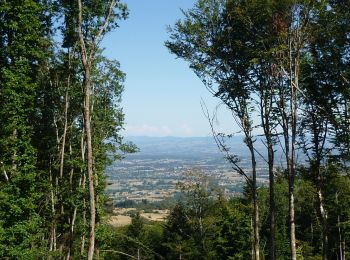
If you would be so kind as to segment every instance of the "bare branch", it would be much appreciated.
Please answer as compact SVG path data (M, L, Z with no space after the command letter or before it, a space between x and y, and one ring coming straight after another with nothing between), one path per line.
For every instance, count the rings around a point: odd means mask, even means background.
M267 159L254 147L253 146L254 151L267 163L268 163ZM261 139L261 141L266 148L267 146Z
M350 84L350 82L341 72L340 75L347 84Z
M112 0L110 6L109 5L109 10L104 22L104 23L100 28L96 37L93 43L92 42L92 47L93 47L90 52L89 59L92 60L95 51L95 47L100 41L104 32L105 32L110 21L113 13L113 10L116 4L116 0Z
M6 180L8 182L9 181L9 177L8 176L4 165L2 161L1 160L1 164L3 168L3 172Z
M208 109L203 100L202 100L201 104L202 110L210 125L210 126L214 140L220 152L224 154L224 156L228 161L231 165L232 169L236 171L245 178L248 184L252 186L252 180L238 164L236 160L236 156L233 155L229 153L229 151L227 147L224 143L223 138L220 139L219 136L220 136L215 130L213 122L215 120L215 116L214 118L211 117Z
M80 45L82 60L84 68L87 66L88 66L87 53L85 42L82 30L82 17L83 15L82 4L81 0L77 0L78 2L79 13L78 16L78 32Z

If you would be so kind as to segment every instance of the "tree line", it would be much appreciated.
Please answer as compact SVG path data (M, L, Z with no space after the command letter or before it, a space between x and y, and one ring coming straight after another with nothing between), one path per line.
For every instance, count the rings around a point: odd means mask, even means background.
M348 176L349 144L349 80L350 14L348 1L297 1L293 0L275 1L254 0L250 1L228 0L199 0L192 9L184 12L184 18L169 29L170 39L166 45L172 53L188 62L190 67L203 82L206 88L226 106L232 114L233 120L243 134L245 143L250 152L251 167L247 170L242 168L236 155L231 154L226 142L231 135L216 132L213 118L204 106L204 111L210 123L216 142L234 169L246 178L253 204L252 221L253 231L253 259L261 259L261 232L268 230L269 236L268 259L276 259L276 238L279 227L278 222L276 183L277 171L284 172L288 181L288 231L290 248L288 252L292 260L297 259L299 241L296 218L296 180L298 176L298 152L303 152L307 158L307 166L315 194L315 207L321 227L322 246L322 259L332 259L330 249L330 228L341 225L330 220L330 209L326 206L325 193L328 185L327 178L330 173L330 168L336 165L340 176ZM262 231L259 206L259 192L256 179L259 174L255 161L260 157L266 162L269 176L269 226ZM258 136L263 136L266 152L258 151L255 147ZM276 158L276 146L283 150L285 164L279 165L280 158ZM344 253L339 252L338 259L345 259Z
M61 259L84 258L93 259L95 249L96 229L104 216L104 205L107 198L104 194L105 180L105 167L111 160L120 159L125 153L134 151L135 147L124 143L119 131L123 128L124 116L120 103L125 74L119 69L119 63L104 56L100 44L105 35L118 26L119 22L128 16L127 6L115 0L107 1L79 1L5 0L0 2L0 173L0 259Z

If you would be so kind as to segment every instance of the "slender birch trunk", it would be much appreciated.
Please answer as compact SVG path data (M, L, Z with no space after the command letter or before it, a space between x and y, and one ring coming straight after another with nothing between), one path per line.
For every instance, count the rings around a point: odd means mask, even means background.
M322 255L323 260L327 260L328 258L328 227L327 229L328 223L328 215L326 210L324 206L324 201L321 186L322 181L321 180L321 176L320 165L318 165L317 168L317 185L316 183L317 200L320 214L322 225L322 240L323 250Z
M90 100L92 88L91 85L91 70L97 47L100 41L106 32L108 26L113 16L113 10L116 4L116 0L111 0L109 7L108 13L101 27L95 29L98 31L93 40L87 42L83 32L83 11L82 0L77 0L78 8L78 32L81 61L83 66L83 72L84 80L83 78L84 106L83 112L84 122L84 127L86 135L87 151L87 169L89 189L90 222L89 223L89 240L88 259L92 260L93 258L95 247L95 236L96 214L96 206L95 183L94 166L92 142L91 115L91 105Z
M51 202L51 212L53 219L51 225L50 239L49 250L51 252L56 250L56 232L55 213L56 215L55 206L55 201L54 192L53 181L51 165L51 161L50 160L49 173L50 186L51 192L50 190Z
M92 139L91 131L90 112L90 94L91 90L90 73L90 68L85 68L84 91L84 99L85 103L84 110L84 115L85 127L87 142L87 167L89 190L90 217L89 228L89 242L88 259L91 260L93 259L93 257L95 246L95 220L96 216L95 195L94 179L93 166L93 162Z
M289 45L290 47L290 82L291 96L290 100L291 116L291 151L289 161L290 165L289 170L289 211L290 233L290 237L291 259L296 260L296 246L295 223L295 200L294 196L295 176L296 168L295 170L296 160L296 141L297 119L297 99L298 77L298 62L297 58L293 58L292 51L292 44L291 41Z
M85 195L83 197L83 198L82 221L83 219L83 230L81 238L81 256L85 255L84 254L85 248L85 242L86 218L86 202ZM81 157L83 162L85 162L85 137L84 139L85 135L84 127L82 128L81 141ZM86 175L85 170L82 170L81 175L82 173L81 180L81 184L83 192L85 194L86 186Z
M260 115L264 134L266 141L267 153L268 157L267 159L269 178L269 221L270 227L269 250L269 260L275 260L275 202L274 179L274 154L273 145L272 132L271 117L270 119L273 103L273 92L271 88L271 90L265 89L266 90L261 90L260 95Z
M83 15L82 4L81 0L78 0L79 11L79 15L78 19L79 23L78 29L79 33L79 37L81 57L83 67L84 71L83 90L84 94L84 106L83 111L84 123L84 127L86 135L87 149L87 169L89 189L89 204L90 208L89 211L90 215L89 226L89 239L88 260L92 260L93 258L95 246L95 225L96 217L95 194L93 164L92 138L90 110L91 81L91 71L92 59L88 57L88 55L82 30L82 17Z
M253 230L254 236L253 240L254 256L254 260L260 260L260 244L259 223L259 213L258 200L257 187L257 183L256 179L257 179L256 165L255 150L254 152L253 141L251 137L247 139L247 145L250 151L251 156L252 174L252 185L253 207Z

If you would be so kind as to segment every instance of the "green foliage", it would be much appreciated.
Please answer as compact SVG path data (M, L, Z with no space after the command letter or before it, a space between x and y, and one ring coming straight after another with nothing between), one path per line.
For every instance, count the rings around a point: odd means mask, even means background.
M167 258L175 259L181 256L188 259L215 259L216 255L214 242L219 230L219 225L221 218L221 209L224 202L219 192L211 187L207 179L203 176L198 176L194 175L192 179L181 185L182 192L184 197L174 208L171 212L164 231L164 249Z
M135 216L132 218L132 222L130 226L128 226L127 233L128 236L132 237L137 239L138 238L142 236L142 232L143 230L144 224L143 220L142 220L139 212L137 212Z
M252 241L251 232L252 234L251 226L250 211L249 207L244 206L239 200L233 200L222 208L222 219L220 224L220 230L215 242L216 246L216 250L218 259L247 259L251 258L251 247Z
M339 258L339 252L350 253L345 242L350 240L350 184L348 176L349 143L350 58L349 54L350 8L348 1L278 1L198 0L194 8L184 13L185 18L170 29L170 40L166 44L170 51L189 62L190 66L209 89L228 106L249 131L262 126L253 120L262 107L256 108L257 97L270 97L273 103L269 116L273 127L280 123L281 114L276 112L281 103L275 100L277 90L290 85L291 80L281 68L286 67L289 39L298 30L294 15L306 15L307 30L303 31L300 49L300 79L298 103L301 107L298 124L300 147L309 160L299 169L295 184L295 213L298 259L321 259L324 246L322 236L328 235L328 259ZM84 75L78 48L78 1L5 0L0 2L0 259L82 258L86 256L89 216L86 164L86 141L82 112L84 104L81 88ZM106 224L105 205L109 199L103 194L106 182L105 167L113 160L122 159L125 153L137 151L135 146L124 142L120 133L123 128L124 116L120 103L125 76L117 61L107 59L98 45L102 36L119 26L119 21L129 15L126 5L117 1L113 8L109 10L109 1L82 0L83 9L82 28L88 53L93 55L91 66L91 102L92 138L97 207L97 250L102 259L125 259L130 256L145 259L242 259L251 259L252 231L252 198L250 193L244 194L244 198L227 202L206 178L196 176L180 186L183 196L172 209L166 223L146 222L137 213L128 227L115 229ZM288 187L286 175L277 173L275 186L276 220L275 241L277 259L286 259L289 254ZM270 233L269 221L270 215L269 190L262 186L258 191L262 255L268 255L266 244ZM319 193L323 196L324 207L327 213L326 221L321 221ZM110 21L101 36L98 31L104 24L109 14ZM62 47L58 42L55 30L63 35ZM142 209L166 206L144 204ZM275 128L274 143L280 133Z
M0 6L0 46L1 50L0 59L0 102L1 106L0 115L0 169L1 173L0 182L0 258L34 259L44 253L44 244L41 240L44 232L42 219L40 213L46 206L45 199L47 184L43 179L43 174L36 166L37 151L33 139L33 129L32 125L35 111L35 95L38 88L39 71L45 52L49 45L42 22L45 17L43 6L36 1L27 0L25 1L1 1Z
M0 258L23 259L34 259L50 255L57 258L65 256L78 257L88 229L88 216L85 160L85 145L82 114L83 96L81 91L82 69L77 50L76 24L77 2L24 0L22 1L1 1L0 6L0 95L0 220ZM124 154L135 150L135 146L124 143L119 133L123 126L124 116L120 105L123 88L124 75L119 69L119 63L105 58L97 46L87 46L98 54L92 65L93 103L92 110L94 158L97 183L98 211L98 221L105 215L102 205L106 202L103 193L105 182L104 170L111 157L121 159ZM103 17L108 14L108 1L84 1L84 29L99 28L105 21ZM111 23L106 27L107 32L118 26L118 20L126 18L127 10L125 5L118 1L111 14ZM62 49L56 41L57 37L52 36L56 29L61 30L64 36ZM96 30L92 30L89 40L97 37ZM52 23L53 17L59 17L56 24Z
M296 201L295 206L296 234L298 239L297 248L300 259L322 259L322 224L320 220L317 205L317 194L315 184L310 181L310 177L308 173L310 169L306 168L299 168L299 176L296 180L296 188L295 193ZM339 231L343 240L349 237L347 222L350 218L348 209L350 204L348 198L350 184L347 177L341 174L341 169L336 165L330 165L326 176L324 176L327 185L324 191L324 198L328 215L329 224L328 228L329 246L329 256L335 258L339 251ZM277 225L275 237L277 259L288 259L289 252L288 221L288 191L287 180L283 175L279 175L276 182L276 213ZM260 211L262 230L262 243L268 240L268 192L269 191L265 188L259 190Z
M288 259L290 253L289 240L288 229L289 231L288 222L289 213L288 208L288 183L286 178L281 174L277 176L275 184L275 198L276 216L275 214L276 222L275 232L274 239L275 237L276 255L276 259ZM269 239L270 228L269 223L269 206L269 191L266 187L259 189L259 205L261 225L261 243L268 243ZM266 250L265 255L269 254ZM305 214L309 214L306 211Z

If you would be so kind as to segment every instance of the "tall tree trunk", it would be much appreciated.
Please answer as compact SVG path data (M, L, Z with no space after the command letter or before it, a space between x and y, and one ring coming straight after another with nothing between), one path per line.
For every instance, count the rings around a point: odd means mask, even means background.
M260 95L260 115L263 128L264 134L266 140L266 144L268 157L267 161L268 165L269 181L269 221L270 227L269 250L269 260L275 260L275 202L274 179L274 155L272 133L272 128L270 115L273 108L273 91L266 89L261 91Z
M83 89L84 93L84 106L83 110L84 122L84 127L86 135L87 149L87 167L89 190L89 204L90 208L89 235L89 239L88 260L92 260L93 258L95 246L95 221L96 216L95 201L95 192L94 181L93 162L92 139L90 106L91 88L91 74L92 58L93 56L88 55L88 51L85 44L84 36L82 30L83 9L81 0L78 0L78 6L79 10L78 21L79 40L80 46L81 59L84 71Z
M295 207L294 188L296 165L296 137L297 131L296 133L297 127L297 100L298 78L298 62L297 58L292 59L292 54L290 50L290 75L294 75L294 77L291 76L290 80L291 84L291 98L290 102L291 112L291 152L289 172L289 198L290 232L291 259L296 260L296 246L295 223Z
M291 259L296 260L295 228L294 211L294 177L293 162L291 154L291 143L289 131L290 131L290 122L287 110L287 105L286 94L283 88L279 90L280 104L281 124L283 132L284 149L284 153L285 157L288 176L288 198L289 216L290 242Z
M317 171L317 182L316 186L317 198L318 205L321 219L322 227L322 247L323 245L322 256L323 260L327 260L328 258L328 232L327 223L328 215L326 210L324 206L324 202L322 192L321 185L322 181L321 180L321 174L320 165L318 162Z
M295 218L294 199L294 194L293 181L291 181L292 178L290 178L290 183L289 192L289 213L290 233L290 243L291 255L291 259L296 260L296 245L295 226Z
M338 213L337 220L338 231L339 241L339 250L340 260L343 260L343 256L342 239L341 231L340 222L340 217ZM336 204L338 207L338 192L336 192Z
M84 254L85 249L85 245L86 233L85 235L86 227L86 201L85 197L86 185L86 174L84 168L81 173L81 184L83 192L83 208L82 210L83 230L81 238L81 256L85 255ZM82 130L81 139L81 157L83 162L85 162L85 152L86 148L85 143L85 129L83 126Z
M269 256L270 260L274 260L275 258L275 206L275 199L274 180L274 176L273 161L274 161L273 157L273 152L272 141L268 141L268 158L269 178L269 200L270 208L269 206L270 212L270 249Z
M291 259L296 260L296 245L295 228L295 224L294 193L294 185L295 163L294 159L295 147L293 143L295 140L293 137L294 130L293 129L294 116L292 115L297 111L293 111L294 101L292 101L293 98L291 97L290 105L291 111L291 119L289 119L288 111L287 107L286 92L281 88L279 93L280 99L280 110L282 121L281 119L281 124L283 132L284 146L284 151L285 157L288 176L288 196L289 218L290 240L290 245ZM291 140L290 139L290 128L292 129ZM293 96L293 90L291 90L292 94Z
M49 251L55 251L56 249L56 226L56 218L55 201L54 188L52 170L52 163L50 159L49 166L49 174L50 188L51 206L52 221L51 224L50 238Z
M87 143L87 163L89 191L90 216L89 229L89 241L88 260L92 260L94 252L95 244L95 219L96 215L95 202L95 194L93 166L92 140L91 132L90 111L90 95L91 91L90 72L90 68L85 68L84 89L84 121L85 125L84 125L86 133Z
M89 190L90 217L89 234L89 241L88 260L92 260L93 258L95 246L95 235L96 213L96 203L95 186L94 163L92 147L91 113L91 107L90 100L92 88L91 87L91 69L97 48L100 41L106 32L111 19L113 19L113 10L116 4L116 0L111 0L109 5L108 12L102 25L97 28L90 29L91 31L96 30L97 34L90 41L85 38L83 31L83 11L82 0L77 0L78 8L78 31L80 50L81 59L84 71L84 79L83 83L84 97L84 126L86 134L87 150L87 163Z
M70 218L70 228L68 246L68 250L66 260L69 260L73 249L74 230L77 212L77 206L75 205L74 207L73 214ZM73 193L73 179L74 169L72 165L70 172L70 176L69 180L70 184L70 191L72 195ZM69 149L69 153L72 158L73 152L73 151L71 143L70 142ZM81 186L81 181L79 181L79 189Z
M65 151L66 139L68 124L68 118L69 98L69 93L68 95L70 80L70 76L68 76L68 86L66 87L65 96L64 118L64 127L63 132L61 149L60 154L60 168L59 172L61 180L62 182L63 177L64 165Z
M254 235L254 252L255 260L260 260L260 244L259 225L259 210L258 206L257 189L255 185L253 184L253 197L254 211L253 215L254 215L253 221ZM256 182L256 178L255 181L253 179L253 183Z
M256 169L256 162L254 149L253 145L253 141L251 138L247 140L247 145L250 151L251 156L252 172L252 185L253 207L253 225L254 239L253 237L254 243L254 260L260 260L260 244L259 223L259 213L258 200L257 187L256 174L257 176Z

